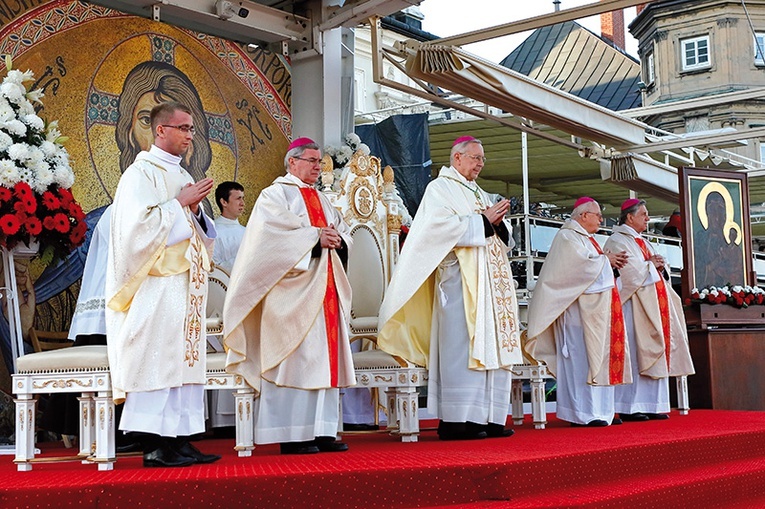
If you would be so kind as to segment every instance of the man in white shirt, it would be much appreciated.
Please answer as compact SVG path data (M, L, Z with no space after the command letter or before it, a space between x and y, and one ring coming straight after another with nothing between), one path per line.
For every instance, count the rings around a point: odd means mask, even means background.
M222 214L214 220L218 235L216 239L213 257L214 263L230 273L246 228L240 224L238 219L244 210L245 203L244 199L245 193L242 185L232 181L227 181L218 185L215 191L215 200Z

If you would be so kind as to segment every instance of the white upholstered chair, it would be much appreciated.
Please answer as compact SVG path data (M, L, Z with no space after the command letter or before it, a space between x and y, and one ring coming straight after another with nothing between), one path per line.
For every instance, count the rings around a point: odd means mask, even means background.
M36 394L80 393L79 454L83 463L96 462L99 470L112 470L115 459L115 413L106 346L79 346L35 353L22 356L17 359L17 372L13 376L13 391L15 395L16 435L15 462L19 471L31 471L35 453Z
M326 193L352 230L353 246L348 262L347 272L353 292L349 329L350 341L364 341L361 349L353 354L357 387L384 391L389 430L406 442L416 441L419 433L417 388L427 384L427 370L374 348L378 331L378 314L392 270L398 258L398 237L401 225L401 216L393 199L395 190L393 170L389 166L381 170L379 158L357 152L352 158L336 192L331 191L333 175L330 161L324 160L322 180Z
M207 354L206 391L233 391L235 414L235 449L240 457L251 456L254 447L253 436L254 391L241 376L225 372L226 356L222 344L223 320L223 306L230 276L224 269L215 265L208 278L207 319L208 352Z

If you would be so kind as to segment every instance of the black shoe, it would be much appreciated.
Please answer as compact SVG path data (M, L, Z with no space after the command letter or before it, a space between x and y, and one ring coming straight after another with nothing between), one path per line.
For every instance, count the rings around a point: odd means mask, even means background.
M646 414L642 413L634 413L630 414L620 413L619 415L623 421L628 422L641 422L649 420L649 418Z
M221 459L221 455L209 454L205 454L200 451L185 438L178 437L172 444L172 449L180 455L193 459L196 464L209 464Z
M315 444L315 440L299 442L288 442L280 444L280 450L281 454L314 454L319 452L319 448Z
M486 431L487 437L492 438L510 437L514 434L514 430L509 428L506 429L502 424L489 423L486 427Z
M133 442L126 442L116 446L116 453L123 454L131 453L136 452L142 452L143 448L141 443L137 441Z
M650 420L666 420L670 418L671 417L667 414L657 413L644 413L645 416Z
M168 446L164 446L158 448L153 451L143 454L143 467L182 467L189 466L196 463L195 459L179 454L170 447Z
M485 426L470 422L464 423L439 421L438 432L439 439L444 440L468 440L483 439L487 437L487 433L484 430Z
M335 437L317 437L315 440L315 445L320 452L342 452L348 450L348 444L342 442L336 441Z
M607 421L598 419L597 420L593 420L587 423L588 424L571 423L572 428L573 427L605 427L609 425Z
M621 425L623 424L623 420L620 418L615 416L612 420L611 425Z
M350 423L352 424L343 424L343 431L375 431L379 430L379 426L372 424L356 424Z

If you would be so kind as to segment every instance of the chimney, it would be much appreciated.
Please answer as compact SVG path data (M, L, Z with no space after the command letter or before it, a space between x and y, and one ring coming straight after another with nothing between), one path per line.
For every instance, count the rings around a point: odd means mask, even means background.
M609 40L615 47L624 50L625 46L625 27L623 9L601 14L601 36Z

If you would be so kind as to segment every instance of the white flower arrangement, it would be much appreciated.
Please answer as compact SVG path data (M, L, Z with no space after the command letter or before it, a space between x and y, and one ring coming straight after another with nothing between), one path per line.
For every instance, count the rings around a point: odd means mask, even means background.
M69 156L62 144L69 139L61 135L56 121L47 124L36 114L33 103L39 103L44 93L40 90L27 91L25 83L35 80L31 70L23 72L12 69L10 56L6 56L5 63L8 71L0 86L0 185L11 188L20 182L26 182L35 191L41 194L54 184L66 189L70 188L74 181L74 174L69 163Z
M5 61L7 73L0 86L0 244L10 249L21 242L30 245L32 237L36 237L39 243L42 260L47 263L63 258L83 242L87 229L84 212L72 195L70 189L74 182L74 174L70 165L68 152L62 145L69 139L61 135L56 120L47 124L37 114L33 103L40 103L44 93L40 90L27 91L25 83L33 81L35 75L29 70L23 72L12 69L12 61L7 54Z
M361 142L359 136L354 133L347 133L343 139L344 145L337 147L328 146L324 148L324 153L330 155L333 161L333 165L335 169L343 168L347 165L355 152L360 151L365 155L369 155L371 151L367 145Z

